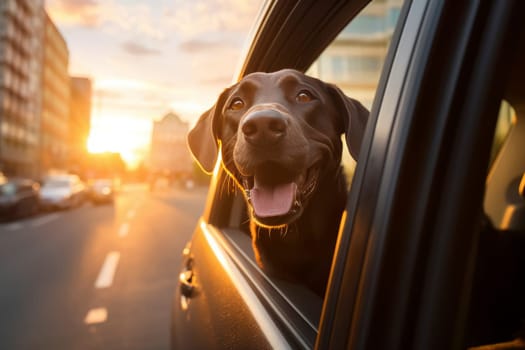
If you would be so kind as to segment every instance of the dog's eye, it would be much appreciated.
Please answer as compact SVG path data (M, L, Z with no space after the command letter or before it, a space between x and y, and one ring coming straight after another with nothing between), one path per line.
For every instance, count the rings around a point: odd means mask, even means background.
M313 100L313 96L309 91L305 90L301 90L297 95L296 97L296 101L302 103L309 102Z
M239 110L243 108L244 106L245 105L243 100L239 98L234 98L230 104L228 108L228 109L233 110Z

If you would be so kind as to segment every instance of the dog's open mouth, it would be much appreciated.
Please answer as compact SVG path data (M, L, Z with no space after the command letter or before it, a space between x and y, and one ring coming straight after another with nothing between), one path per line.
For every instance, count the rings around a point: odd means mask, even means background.
M252 208L252 214L256 221L260 224L268 226L279 226L289 224L298 218L302 213L304 204L314 190L318 180L319 168L314 166L298 174L294 171L288 170L276 164L266 164L255 171L255 175L248 177L244 177L244 186L247 190L248 199Z

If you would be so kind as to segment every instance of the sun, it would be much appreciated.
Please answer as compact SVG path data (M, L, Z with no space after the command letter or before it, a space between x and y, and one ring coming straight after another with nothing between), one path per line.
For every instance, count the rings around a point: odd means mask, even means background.
M147 145L147 141L144 137L137 133L130 122L126 122L121 119L117 121L105 119L104 123L95 123L92 127L87 143L88 152L93 153L99 153L110 152L119 153L130 169L136 167L141 160Z
M102 133L91 133L89 137L87 146L90 153L116 152L122 152L123 144L117 140L114 136L107 134Z

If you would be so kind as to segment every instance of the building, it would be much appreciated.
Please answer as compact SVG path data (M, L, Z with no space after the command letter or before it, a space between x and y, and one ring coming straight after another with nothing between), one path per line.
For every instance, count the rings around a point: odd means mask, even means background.
M70 82L70 96L69 119L69 170L81 175L85 175L88 157L87 142L90 130L91 113L92 105L92 83L89 78L81 77L71 77Z
M310 68L307 73L324 81L335 84L347 95L359 101L370 110L372 104L388 49L403 1L399 0L377 0L368 4L363 10L336 38L325 50L319 58ZM342 157L342 161L350 184L356 164L345 148Z
M324 52L319 59L310 69L308 73L321 79L335 84L341 88L347 95L351 96L370 108L379 80L382 68L401 7L403 0L378 0L369 4L350 25L345 28Z
M149 162L150 171L154 174L177 178L190 176L193 166L192 159L186 145L186 136L189 129L189 125L180 119L178 115L170 112L163 117L160 121L155 121L153 126Z
M70 79L68 74L69 52L65 40L46 12L45 18L43 72L42 89L43 96L41 116L40 145L40 170L42 174L51 171L66 171L68 167L69 119Z
M20 176L36 177L39 171L38 160L38 151L40 127L40 120L42 61L43 50L42 41L42 33L44 13L43 0L1 0L0 5L0 170L9 176L15 175Z

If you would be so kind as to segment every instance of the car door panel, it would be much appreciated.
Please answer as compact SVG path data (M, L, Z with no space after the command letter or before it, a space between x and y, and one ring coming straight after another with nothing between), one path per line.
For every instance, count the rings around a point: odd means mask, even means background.
M342 235L349 237L346 259L339 262L344 264L345 274L331 278L340 282L339 299L327 300L328 313L335 315L326 334L321 330L320 338L324 347L343 344L354 349L459 348L462 344L463 327L468 306L468 293L476 242L475 234L481 219L480 207L493 130L501 95L501 83L505 74L496 73L510 28L517 26L509 11L513 4L463 3L429 2L428 16L419 32L420 40L413 45L416 54L406 75L396 109L383 109L386 99L379 108L376 129L385 130L386 143L378 133L363 143L372 145L357 168L357 177L354 184L361 191L350 200L349 217ZM384 114L398 113L396 122L392 124ZM482 37L486 33L491 36L498 32L502 35L499 39ZM455 26L459 27L452 39L447 32ZM383 158L374 169L368 164ZM365 256L363 261L355 261L358 256ZM378 178L375 168L383 173ZM397 81L389 79L387 86Z
M181 348L251 348L258 349L281 348L289 348L287 341L282 337L262 304L252 290L248 281L224 248L225 242L218 231L201 220L195 232L190 246L186 247L180 278L186 281L175 294L174 328L175 332L173 342ZM183 329L193 333L177 332L177 329Z

